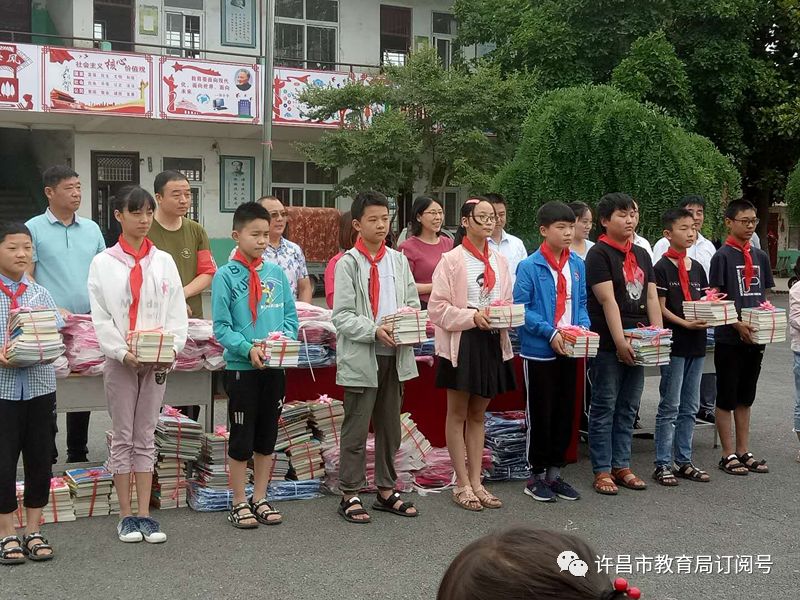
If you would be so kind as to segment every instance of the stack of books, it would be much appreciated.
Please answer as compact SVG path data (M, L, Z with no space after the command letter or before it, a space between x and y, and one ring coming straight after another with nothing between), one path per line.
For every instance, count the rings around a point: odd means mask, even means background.
M341 426L344 419L344 414L343 403L339 400L331 399L326 396L317 400L308 402L307 405L311 412L310 420L315 436L319 439L322 444L323 448L339 444L341 435Z
M425 466L424 458L432 451L432 446L429 441L419 430L410 413L401 413L401 445L400 449L405 455L404 459L408 466L405 470L419 470Z
M42 517L45 523L55 523L71 521L76 521L76 516L74 510L74 505L71 494L70 488L65 479L61 477L53 477L51 480L49 500L47 505L43 509Z
M5 354L6 358L12 366L21 368L39 364L49 364L64 353L66 349L58 329L56 310L42 309L18 308L10 311L7 326L8 331Z
M197 421L190 419L172 407L165 406L157 425L155 434L158 457L155 467L151 500L151 504L162 509L182 507L186 505L186 479L187 463L196 461L201 452L203 432L202 427Z
M282 452L276 452L273 456L273 462L270 477L270 481L281 481L289 479L291 467L289 458L286 453L281 451Z
M298 366L300 355L301 342L293 340L284 337L279 339L259 339L253 340L253 344L261 349L265 356L263 360L263 364L268 367L279 368L293 368Z
M568 356L578 358L586 358L595 357L599 349L599 335L587 329L576 327L558 328L565 343L565 349Z
M699 301L684 301L682 305L685 319L690 321L699 320L705 321L710 327L714 327L726 325L734 323L738 321L738 315L733 301L727 300L701 300Z
M113 477L110 471L103 467L87 469L76 469L66 470L65 479L73 499L75 515L77 518L110 515L110 498L113 482Z
M764 307L752 308L743 308L741 312L742 322L749 324L754 329L754 333L753 337L756 344L764 344L782 342L786 341L787 316L785 310L774 307L770 304L768 309Z
M491 305L483 309L484 313L490 322L491 326L496 329L501 329L518 327L524 324L525 314L525 308L523 304L509 304L507 305Z
M426 328L428 318L428 314L426 310L416 310L406 309L393 314L384 316L381 321L381 325L390 326L394 342L399 345L411 345L421 343L428 339Z
M141 363L172 363L174 356L174 335L158 331L133 331L128 334L128 343L131 352Z
M301 441L294 441L287 447L286 452L290 467L289 472L287 476L294 480L303 481L322 478L324 474L324 462L322 456L322 446L318 440L311 438L312 439Z
M212 433L204 433L201 442L201 448L198 460L194 466L194 474L196 482L204 487L222 490L229 488L229 460L227 455L229 435L226 431L216 431Z
M275 449L277 451L284 451L292 444L296 444L304 442L311 441L313 434L308 422L310 415L308 404L305 402L292 402L284 404L278 426L278 434Z
M643 328L624 329L625 336L632 345L635 355L635 364L642 366L660 366L669 364L672 339L672 333L670 329Z

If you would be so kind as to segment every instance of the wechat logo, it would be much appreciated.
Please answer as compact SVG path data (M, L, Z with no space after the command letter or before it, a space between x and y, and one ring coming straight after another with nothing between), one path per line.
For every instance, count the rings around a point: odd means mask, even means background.
M588 566L586 562L581 559L574 551L569 550L565 550L557 557L556 561L561 572L568 571L574 576L579 577L585 577L588 570Z

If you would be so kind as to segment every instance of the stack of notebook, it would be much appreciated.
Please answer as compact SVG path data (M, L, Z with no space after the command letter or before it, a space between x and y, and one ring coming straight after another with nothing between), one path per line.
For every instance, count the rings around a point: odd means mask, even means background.
M425 458L432 449L430 442L419 430L410 413L401 413L401 444L400 451L406 454L404 461L407 465L406 470L419 470L425 466Z
M312 435L312 431L308 421L310 414L309 408L307 402L293 402L284 404L278 424L278 434L275 449L277 451L285 451L291 444L311 441Z
M74 510L74 505L71 494L70 488L65 479L61 477L52 477L51 482L48 503L43 509L43 519L45 523L56 523L76 520L76 516Z
M625 337L630 342L635 354L635 364L642 366L660 366L669 364L672 339L672 331L668 329L662 329L645 327L624 330Z
M705 321L711 327L721 326L731 324L738 321L738 315L733 301L725 300L701 300L697 301L684 301L682 305L685 319L691 321L698 320Z
M212 433L204 433L201 442L201 451L193 470L195 481L204 487L221 490L229 489L229 468L228 447L229 435L227 431L217 431Z
M524 324L525 312L525 308L523 304L509 304L507 305L490 305L484 309L484 314L488 319L492 327L496 329L500 329L518 327Z
M530 473L527 461L527 425L524 411L506 411L504 412L486 412L485 417L485 445L491 452L492 467L487 478L491 481L528 479Z
M128 334L128 344L133 355L142 363L172 363L174 356L174 336L168 333L157 331L133 331Z
M110 515L110 497L113 481L113 477L110 471L103 467L86 469L76 469L66 470L65 479L72 495L75 514L77 518Z
M595 357L599 349L599 335L587 329L575 327L569 327L567 328L559 328L559 331L565 343L565 349L568 356L579 358L586 358Z
M421 343L429 338L426 331L426 326L428 318L428 314L426 310L403 310L390 315L384 316L381 321L381 325L390 326L394 342L399 345L409 345Z
M8 331L5 355L10 364L15 367L25 367L37 364L48 364L66 352L61 335L58 330L57 317L56 311L51 309L37 309L22 308L10 310L7 327Z
M285 452L280 451L273 454L273 463L269 481L281 481L289 479L291 467L289 458Z
M206 512L223 511L228 510L232 507L233 493L230 489L217 489L206 487L195 481L190 481L187 497L188 505L194 510L200 512ZM245 485L245 493L249 498L253 492L253 485Z
M322 458L322 446L318 440L311 438L312 439L301 441L293 441L286 449L290 467L289 472L291 479L302 481L322 478L324 474L324 462Z
M259 339L253 340L253 344L261 349L264 354L263 364L268 367L279 368L290 368L297 367L300 355L301 342L283 337L279 339Z
M742 322L749 324L754 330L753 338L756 344L764 344L782 342L786 341L787 316L785 310L769 305L769 308L743 308L741 312Z
M311 412L311 416L310 421L315 435L321 442L324 448L340 444L341 429L341 425L344 419L344 413L343 404L340 400L330 399L326 396L316 400L307 402L307 405Z
M158 457L155 467L151 504L162 509L186 506L186 475L187 463L196 461L201 452L203 432L201 425L171 407L165 406L157 425L155 434Z

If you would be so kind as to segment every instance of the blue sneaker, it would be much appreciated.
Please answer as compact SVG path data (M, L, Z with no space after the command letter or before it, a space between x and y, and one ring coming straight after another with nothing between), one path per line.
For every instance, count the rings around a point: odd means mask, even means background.
M118 536L121 542L132 543L141 542L143 539L143 535L139 529L136 517L129 516L122 519L117 526Z
M547 482L553 493L562 499L572 501L580 499L580 494L569 484L560 477L558 477L553 481Z
M529 481L525 488L524 493L541 502L556 502L556 495L544 479L534 479L533 481Z
M167 537L165 533L160 530L160 526L157 521L149 517L137 517L138 530L141 532L145 541L149 543L162 543L166 541Z

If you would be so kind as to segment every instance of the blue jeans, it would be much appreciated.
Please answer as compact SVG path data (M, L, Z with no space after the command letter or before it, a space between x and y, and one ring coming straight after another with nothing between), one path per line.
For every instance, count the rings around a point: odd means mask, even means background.
M794 352L794 365L793 369L795 382L795 397L794 420L794 432L800 432L800 352Z
M675 462L679 465L691 463L693 435L696 417L700 403L700 386L705 357L680 357L672 356L669 365L661 366L660 399L656 420L655 439L656 454L655 465L660 466L671 466L673 462L673 449Z
M613 469L630 467L630 460L634 421L640 404L644 383L644 368L640 366L628 366L618 360L615 352L600 351L594 359L589 374L592 387L592 397L589 415L589 451L594 473L607 472Z

